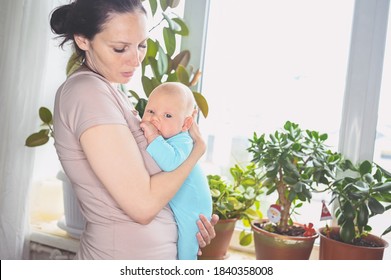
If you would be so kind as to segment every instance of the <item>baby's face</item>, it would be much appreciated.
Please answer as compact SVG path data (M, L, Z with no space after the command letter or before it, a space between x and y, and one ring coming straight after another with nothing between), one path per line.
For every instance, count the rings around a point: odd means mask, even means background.
M183 128L186 117L186 110L185 101L181 94L169 94L165 92L165 88L157 91L150 95L142 120L150 122L158 129L161 135L165 138L169 138L181 132L187 130Z

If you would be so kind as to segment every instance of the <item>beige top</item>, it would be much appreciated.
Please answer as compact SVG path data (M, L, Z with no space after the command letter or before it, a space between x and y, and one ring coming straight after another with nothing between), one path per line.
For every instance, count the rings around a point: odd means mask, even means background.
M122 211L92 170L81 147L79 139L82 133L90 127L103 124L121 124L129 127L139 146L147 168L151 175L161 171L146 151L147 142L139 126L140 120L127 96L119 91L104 78L84 68L73 74L61 85L56 94L54 114L55 147L64 170L71 182L81 205L81 210L87 221L86 228L81 237L79 251L76 256L77 259L176 259L177 251L176 247L177 237L177 229L171 209L166 205L149 225L141 225L136 223Z

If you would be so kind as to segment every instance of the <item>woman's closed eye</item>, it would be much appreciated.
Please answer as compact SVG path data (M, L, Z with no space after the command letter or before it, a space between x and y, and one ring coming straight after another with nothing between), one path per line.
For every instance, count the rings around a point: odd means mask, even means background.
M114 52L118 53L122 53L125 52L125 48L117 49L118 48L113 48Z

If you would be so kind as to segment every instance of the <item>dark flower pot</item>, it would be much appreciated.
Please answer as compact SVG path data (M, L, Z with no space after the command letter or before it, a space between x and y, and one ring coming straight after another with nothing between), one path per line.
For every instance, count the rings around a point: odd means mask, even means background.
M309 237L291 236L282 235L275 233L269 232L259 227L254 223L265 223L268 221L265 219L261 221L253 221L251 226L253 231L255 250L257 260L308 260L311 254L313 246L315 240L319 235L317 234L313 236ZM300 225L299 223L294 225Z
M324 232L325 227L319 228L320 238L319 259L322 260L383 260L384 249L388 247L388 243L384 240L379 237L370 234L363 238L369 241L373 242L379 245L379 247L366 247L353 245L341 242L327 237ZM339 227L330 227L331 233L335 235L339 235Z

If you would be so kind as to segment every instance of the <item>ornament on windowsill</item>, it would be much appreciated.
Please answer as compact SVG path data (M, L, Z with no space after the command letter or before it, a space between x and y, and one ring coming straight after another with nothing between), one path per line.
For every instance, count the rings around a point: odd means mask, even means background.
M320 220L322 221L323 220L328 220L332 219L332 216L326 205L325 200L322 200L322 207L321 216Z
M270 221L274 223L278 223L280 221L281 217L281 206L277 204L272 204L269 208L267 212L267 216L269 220Z

